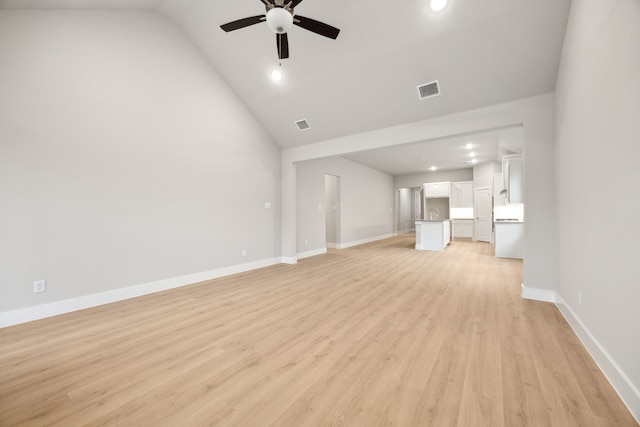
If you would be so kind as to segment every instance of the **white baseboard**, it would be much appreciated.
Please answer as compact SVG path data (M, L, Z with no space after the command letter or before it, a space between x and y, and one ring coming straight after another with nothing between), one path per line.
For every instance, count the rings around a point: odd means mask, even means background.
M526 299L528 299L546 302L550 302L555 303L556 301L556 295L555 291L540 289L533 288L529 288L522 284L522 289L521 296Z
M556 297L556 305L574 331L594 360L630 411L640 425L640 392L613 359L595 338L561 297Z
M326 242L326 247L329 249L335 249L337 248L337 244L336 243L332 243Z
M356 241L346 243L336 244L336 249L343 249L364 244L393 237L397 236L397 233L391 233L389 234L382 235Z
M298 260L314 256L325 254L327 253L327 248L325 247L326 248L321 248L304 252L300 253L297 254L297 258Z
M286 264L292 264L292 265L297 263L297 257L281 257L280 260L281 263Z
M158 281L75 298L0 313L0 328L6 327L80 310L119 301L201 282L269 266L281 263L281 258L275 258L237 265Z

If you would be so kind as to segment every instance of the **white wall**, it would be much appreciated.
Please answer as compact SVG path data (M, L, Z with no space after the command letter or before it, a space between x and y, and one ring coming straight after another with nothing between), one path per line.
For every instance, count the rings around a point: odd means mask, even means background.
M279 151L257 122L186 38L163 17L155 13L55 11L1 11L0 20L0 314L8 311L259 260L269 260L280 255ZM33 280L47 279L47 292L33 295ZM264 202L270 202L274 209L264 210ZM247 249L248 257L241 257L241 249Z
M539 114L531 115L531 120L524 124L523 129L525 144L523 152L523 191L525 203L526 217L525 224L524 277L525 295L532 295L541 299L548 297L553 298L553 293L557 288L557 270L555 196L555 139L554 128L555 108L554 98L544 100L549 103L543 108L536 110ZM530 289L543 291L528 293Z
M493 178L495 173L501 173L501 163L495 162L489 162L480 165L474 166L473 171L473 188L484 187L493 187Z
M559 291L562 307L595 355L598 362L631 408L636 418L640 419L640 274L640 119L640 2L633 0L588 1L575 0L572 5L557 85L557 199L559 262ZM582 305L578 301L578 292L582 292ZM609 214L603 217L603 205Z
M326 248L325 233L325 174L340 176L340 218L339 245L343 247L358 242L392 234L394 230L394 201L393 178L389 175L348 160L337 157L297 163L296 167L297 171L297 241L298 255Z

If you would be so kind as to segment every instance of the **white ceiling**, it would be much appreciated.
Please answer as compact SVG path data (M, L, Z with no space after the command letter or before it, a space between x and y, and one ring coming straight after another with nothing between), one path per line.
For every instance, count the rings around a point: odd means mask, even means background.
M524 144L522 128L515 127L487 132L428 141L424 141L365 151L343 156L348 159L395 176L438 170L437 171L470 168L484 163L501 160L503 155L510 154L522 153Z
M163 2L163 0L0 0L0 8L13 9L65 9L122 10L152 10L158 8Z
M426 119L554 91L570 0L452 0L444 11L437 13L430 12L427 0L406 0L396 3L380 0L305 0L295 9L296 13L341 28L341 33L335 41L294 26L289 33L290 58L282 61L283 81L274 84L268 76L278 64L275 36L264 23L227 33L221 30L219 25L238 19L264 13L264 7L260 0L213 1L208 0L0 0L0 8L144 9L156 10L170 18L198 47L271 135L279 147L288 148ZM419 101L416 85L439 79L441 96ZM416 143L417 152L408 146L385 152L386 159L425 152ZM370 152L349 156L354 161L375 163ZM294 122L305 118L312 128L300 133ZM392 166L379 165L378 169L398 172L402 162ZM452 151L461 141L449 141ZM477 141L486 141L490 136L477 136Z

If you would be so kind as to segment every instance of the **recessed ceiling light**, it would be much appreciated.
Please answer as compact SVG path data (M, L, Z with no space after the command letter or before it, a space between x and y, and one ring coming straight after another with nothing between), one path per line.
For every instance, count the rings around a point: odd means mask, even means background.
M470 152L469 155L469 157L475 157L476 155L476 153L474 152Z
M474 147L472 143L467 143L465 147L467 149L472 149Z
M430 0L430 7L432 11L437 12L444 10L447 6L448 0Z
M471 163L475 164L476 162L477 164L477 158L476 160L475 158L471 160Z
M432 166L430 169L431 171L435 171L437 169L436 166Z
M282 72L278 69L274 69L271 73L271 77L273 81L278 82L282 80L283 76Z

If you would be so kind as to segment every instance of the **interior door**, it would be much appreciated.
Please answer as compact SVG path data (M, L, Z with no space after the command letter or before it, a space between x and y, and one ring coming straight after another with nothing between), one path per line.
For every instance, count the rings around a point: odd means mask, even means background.
M475 240L485 242L492 242L492 227L493 223L492 208L492 200L491 187L479 187L474 190L474 226Z

